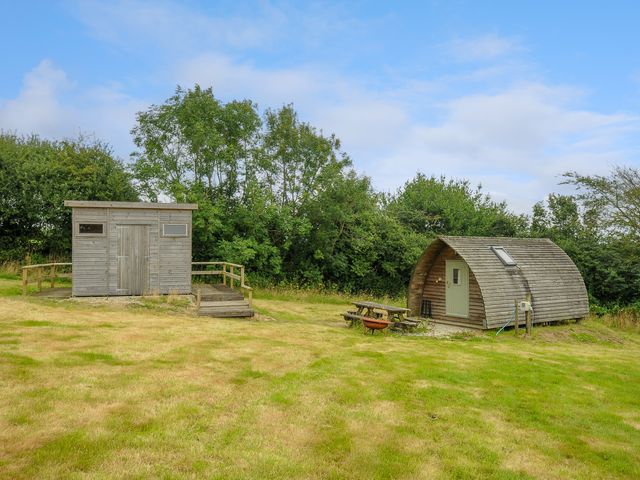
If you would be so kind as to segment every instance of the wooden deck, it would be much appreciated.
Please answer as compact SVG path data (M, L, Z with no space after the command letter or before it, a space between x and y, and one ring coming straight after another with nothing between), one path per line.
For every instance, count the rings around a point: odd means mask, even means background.
M72 297L72 291L71 287L57 287L55 288L46 288L38 292L34 292L33 296L45 298L60 299L64 299Z
M196 295L197 289L201 291L200 304L197 315L223 318L234 317L250 317L254 316L254 312L249 303L240 291L221 284L215 285L197 283L192 285L193 294ZM72 297L72 289L69 287L59 287L57 288L45 288L41 291L33 293L33 296L44 298L59 299L66 299Z

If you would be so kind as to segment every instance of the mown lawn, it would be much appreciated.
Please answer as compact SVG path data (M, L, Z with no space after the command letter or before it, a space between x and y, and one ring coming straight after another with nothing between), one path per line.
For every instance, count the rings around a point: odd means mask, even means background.
M537 329L533 339L514 338L512 333L445 340L391 335L366 335L357 329L346 329L337 315L347 304L269 295L254 301L260 314L255 320L225 320L193 317L181 307L169 308L149 302L137 307L98 306L6 296L0 298L0 478L218 478L223 479L320 478L563 478L640 478L640 334L610 329L597 322ZM12 289L12 280L3 279L0 289Z

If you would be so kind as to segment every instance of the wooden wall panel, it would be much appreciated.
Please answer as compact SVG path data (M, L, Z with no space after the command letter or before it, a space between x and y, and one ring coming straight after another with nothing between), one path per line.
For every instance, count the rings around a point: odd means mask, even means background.
M465 260L450 247L445 247L438 255L434 261L424 284L422 298L432 302L432 318L436 321L447 323L452 323L469 326L476 328L482 328L484 325L485 313L483 300L478 283L472 270L469 271L469 318L454 317L446 315L446 260Z
M97 208L87 208L85 209L73 209L72 216L72 295L77 296L96 296L103 295L107 288L107 268L108 250L107 219L106 210ZM103 235L77 235L79 223L101 223L105 224Z

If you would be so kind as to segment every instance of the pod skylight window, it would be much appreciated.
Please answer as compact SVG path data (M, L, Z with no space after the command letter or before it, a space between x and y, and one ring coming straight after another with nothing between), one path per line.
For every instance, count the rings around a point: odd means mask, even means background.
M495 254L501 261L505 266L515 266L518 264L505 249L504 247L498 246L492 246L491 249Z

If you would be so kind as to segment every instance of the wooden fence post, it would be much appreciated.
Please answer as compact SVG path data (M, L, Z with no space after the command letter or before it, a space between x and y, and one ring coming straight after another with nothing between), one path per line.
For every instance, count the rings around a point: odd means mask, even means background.
M37 270L37 285L38 291L41 291L42 289L43 272L43 268L42 267L38 267Z
M51 266L50 273L50 288L52 288L52 290L55 286L55 283L56 267L55 263Z
M526 331L527 335L531 334L532 327L531 308L528 308L525 313ZM531 295L529 292L526 297L527 303L528 301L530 306L531 304L531 299L532 301Z
M201 303L201 289L199 286L196 292L196 305L199 310Z
M226 263L223 263L223 285L226 286L226 277L227 273L226 272Z
M514 334L517 336L519 332L519 304L517 299L515 299L514 302Z
M22 270L22 296L26 296L28 292L28 273L29 269L23 267Z

